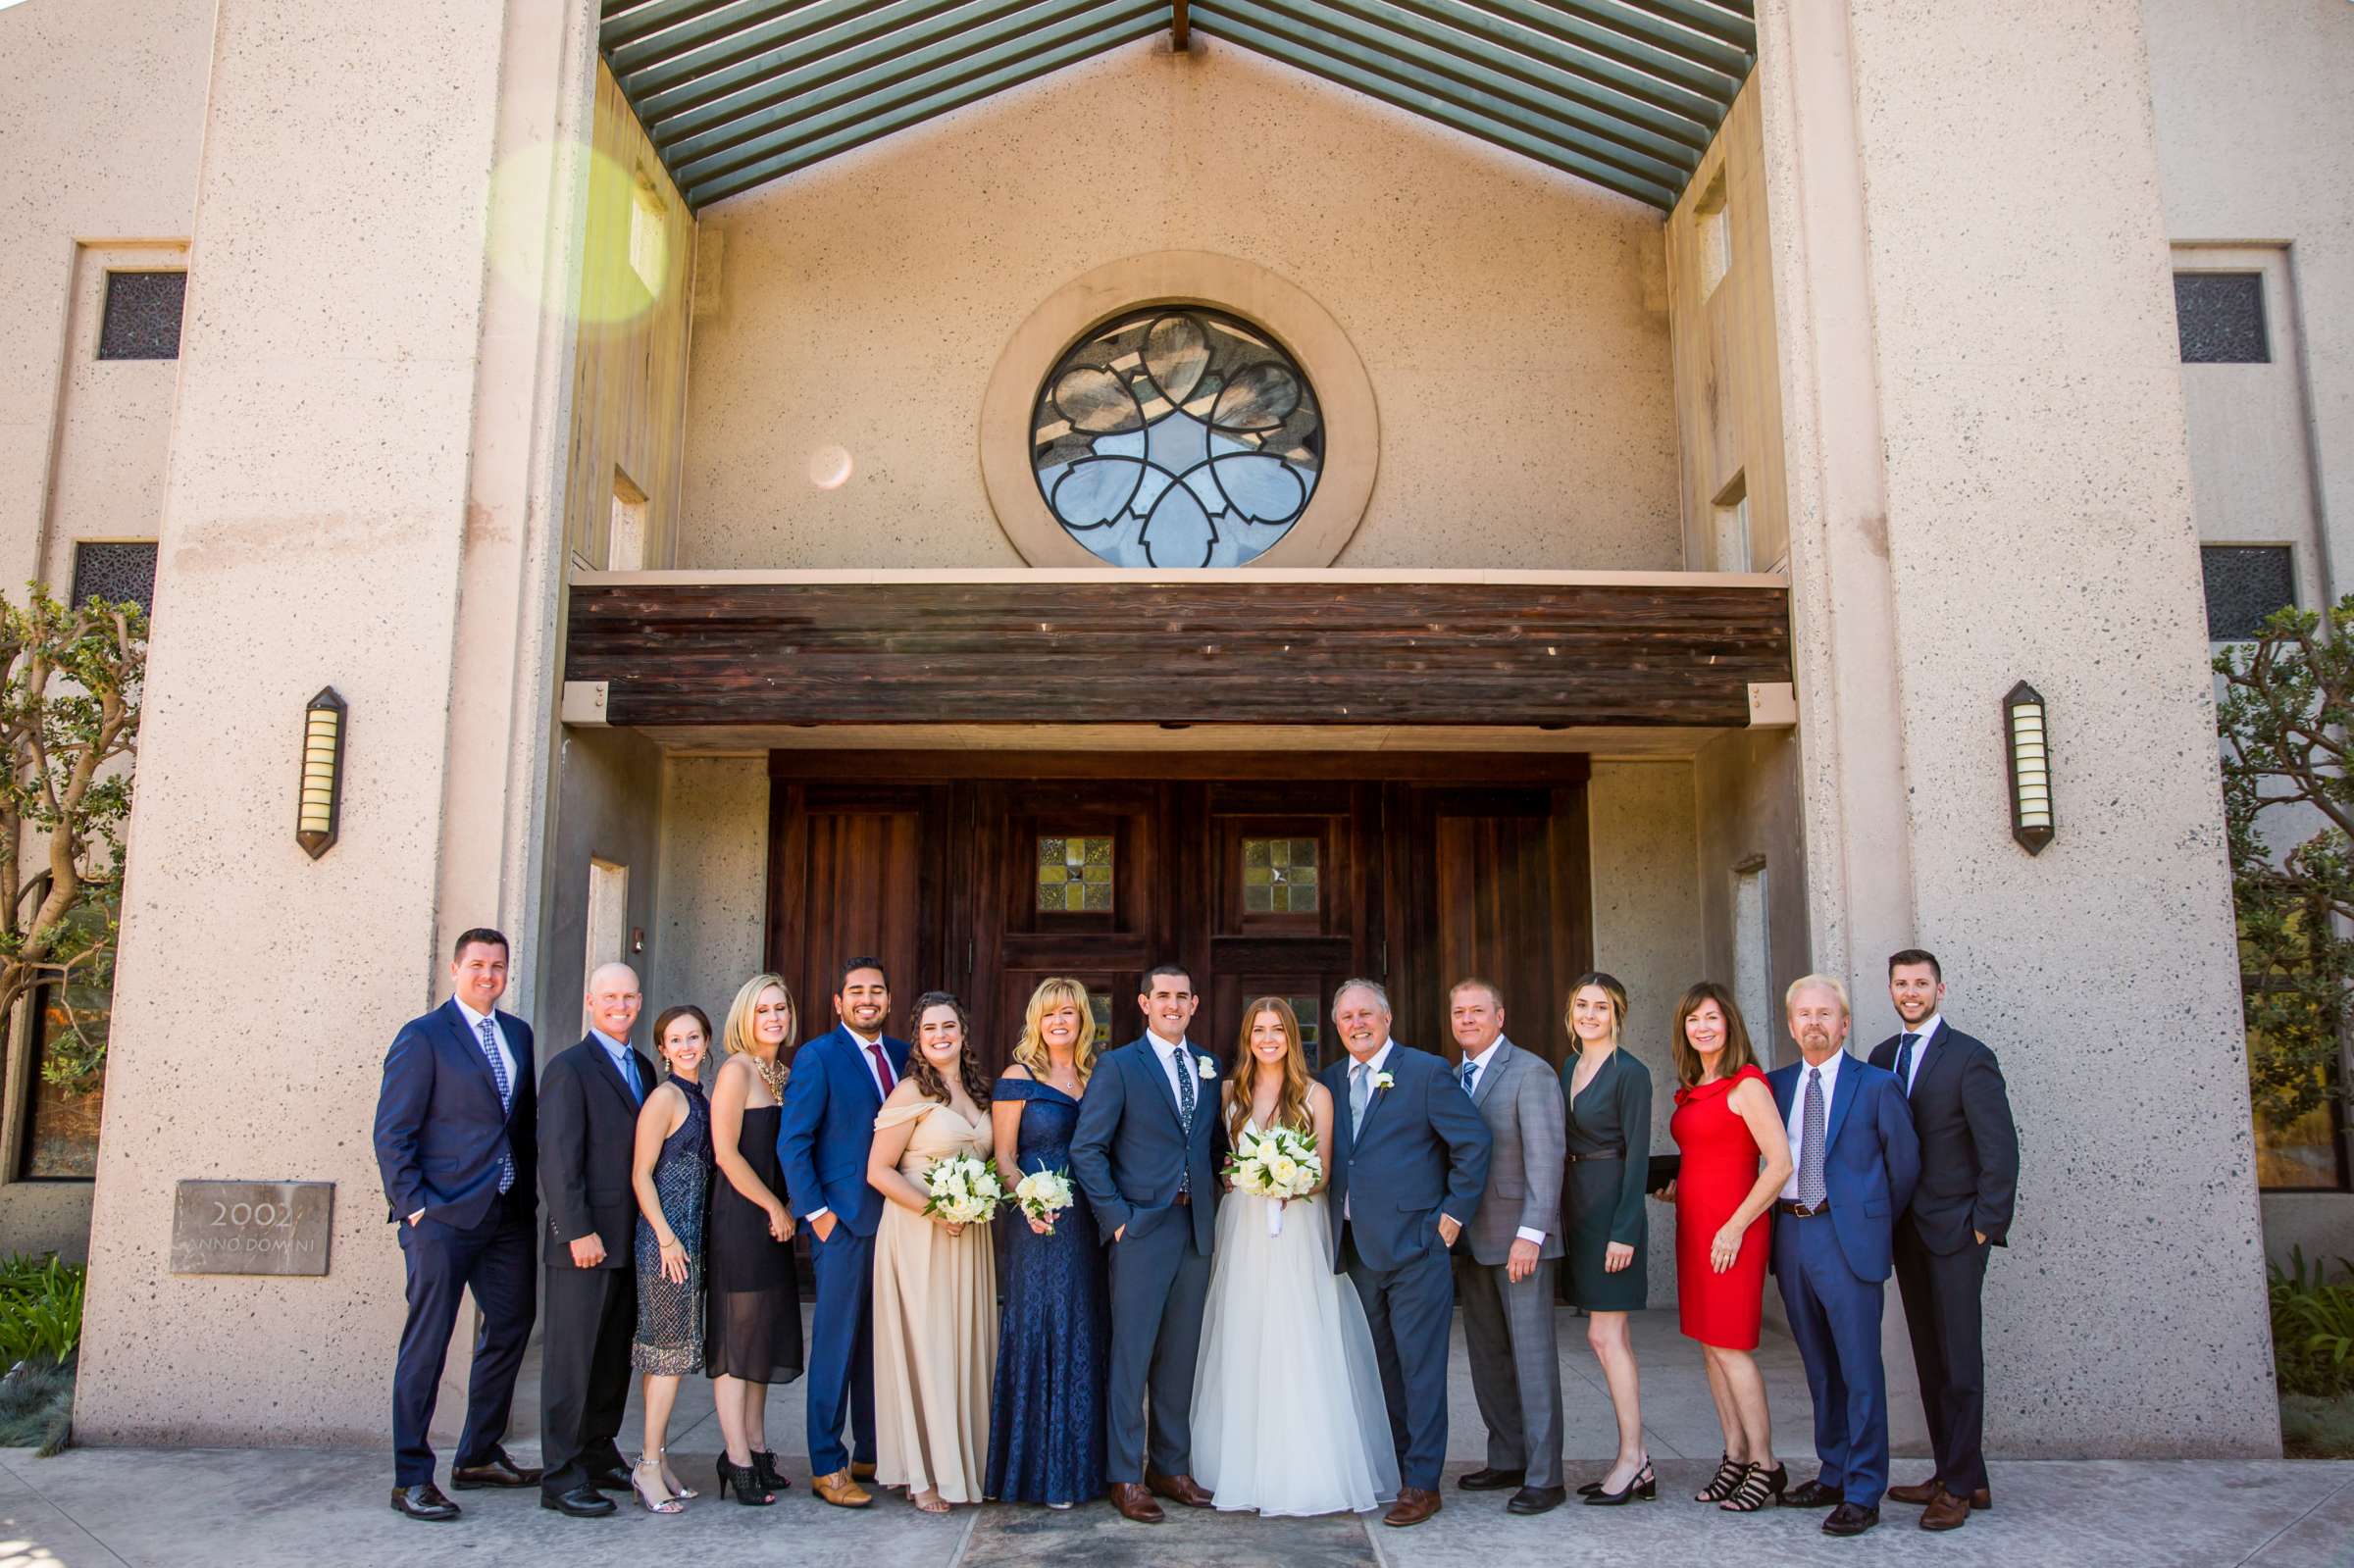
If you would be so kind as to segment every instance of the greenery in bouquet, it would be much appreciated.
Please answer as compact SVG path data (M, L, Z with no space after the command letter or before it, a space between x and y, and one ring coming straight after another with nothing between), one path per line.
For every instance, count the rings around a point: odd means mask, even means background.
M1001 1180L992 1165L970 1154L959 1154L935 1162L926 1172L924 1186L928 1195L924 1215L959 1225L990 1222L1006 1196Z

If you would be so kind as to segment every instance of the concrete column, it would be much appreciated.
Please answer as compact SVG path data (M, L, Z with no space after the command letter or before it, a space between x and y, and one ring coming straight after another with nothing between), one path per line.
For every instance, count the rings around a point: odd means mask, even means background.
M1937 950L1951 986L1947 1016L2002 1054L2021 1127L2024 1171L2011 1248L1994 1256L1988 1287L1989 1447L2018 1456L2277 1454L2278 1439L2198 565L2140 9L2135 0L1953 6L1932 0L1769 0L1760 7L1765 121L1789 443L1812 914L1819 964L1855 987L1859 1050L1893 1031L1883 958L1906 944ZM2011 840L1999 701L2023 678L2050 701L2059 838L2033 858ZM1890 1333L1891 1385L1912 1389L1911 1356Z
M393 1028L443 993L445 922L529 928L546 729L543 670L557 553L545 538L561 420L562 313L574 197L558 160L523 182L492 177L578 123L588 86L594 10L583 0L431 0L373 10L326 0L221 0L198 181L190 294L162 531L162 554L92 1246L92 1278L76 1425L83 1441L382 1444L403 1287L369 1138L380 1064ZM175 1276L168 1271L174 1183L198 1177L325 1179L337 1184L331 1271L323 1280ZM340 844L313 863L292 838L302 703L332 683L351 705Z

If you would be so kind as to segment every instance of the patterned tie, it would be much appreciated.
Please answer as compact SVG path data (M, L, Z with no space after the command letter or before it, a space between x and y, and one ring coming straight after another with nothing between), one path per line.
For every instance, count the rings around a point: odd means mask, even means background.
M483 1050L487 1060L502 1106L502 1111L511 1110L512 1088L502 1053L497 1045L493 1021L486 1016L479 1024L478 1031ZM497 1190L502 1194L511 1189L515 1180L516 1173L511 1151L502 1136L500 1150L501 1170Z
M1351 1123L1353 1139L1359 1134L1369 1099L1370 1066L1360 1061L1352 1066L1350 1096L1352 1119Z
M1190 1052L1180 1048L1171 1048L1170 1055L1178 1087L1178 1098L1182 1125L1187 1143L1188 1155L1182 1168L1179 1190L1182 1195L1190 1189L1190 1147L1195 1118L1197 1101L1196 1072Z
M1472 1092L1478 1070L1478 1063L1473 1060L1464 1060L1461 1071L1461 1082L1463 1090L1467 1094Z
M1906 1033L1900 1037L1900 1050L1897 1060L1897 1073L1904 1091L1909 1096L1913 1083L1912 1062L1914 1049L1921 1037L1919 1034Z
M1806 1085L1802 1128L1802 1150L1798 1183L1798 1201L1810 1208L1820 1207L1826 1195L1823 1171L1824 1147L1824 1106L1819 1068L1811 1068Z

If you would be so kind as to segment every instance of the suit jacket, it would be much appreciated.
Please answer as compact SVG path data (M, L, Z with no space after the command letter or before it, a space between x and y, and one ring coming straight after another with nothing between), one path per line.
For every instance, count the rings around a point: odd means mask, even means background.
M632 1182L636 1125L640 1105L601 1043L591 1035L549 1061L540 1082L540 1180L548 1222L543 1257L547 1264L573 1268L569 1242L593 1233L601 1239L605 1253L601 1269L631 1269L638 1208ZM649 1093L657 1081L649 1062L633 1047L640 1079Z
M1438 1246L1437 1220L1441 1212L1467 1224L1478 1211L1491 1161L1492 1138L1487 1123L1443 1058L1394 1041L1382 1069L1392 1077L1392 1087L1371 1091L1361 1129L1353 1133L1348 1075L1355 1059L1345 1054L1320 1075L1335 1103L1335 1128L1330 1169L1334 1269L1345 1268L1344 1229L1366 1266L1382 1273L1401 1267Z
M878 1229L885 1199L866 1180L875 1120L884 1100L864 1046L841 1024L803 1044L794 1054L782 1099L777 1147L789 1203L795 1216L803 1219L821 1208L831 1211L855 1236L873 1236ZM886 1036L882 1043L896 1080L904 1076L910 1046Z
M1920 1147L1920 1179L1907 1214L1925 1246L1948 1256L1975 1244L1974 1233L1983 1233L1992 1245L2007 1245L2007 1231L2013 1217L2019 1167L2017 1135L2004 1079L1993 1050L1941 1020L1917 1066L1909 1101ZM1892 1037L1871 1050L1871 1064L1893 1071L1902 1037Z
M1191 1140L1185 1137L1180 1105L1150 1035L1100 1056L1084 1091L1071 1145L1069 1168L1094 1209L1105 1244L1125 1226L1124 1242L1151 1233L1173 1213L1190 1217L1192 1245L1203 1256L1212 1251L1216 1203L1220 1192L1217 1168L1225 1140L1220 1118L1220 1083L1214 1058L1188 1043L1196 1064L1198 1092ZM1184 1209L1174 1205L1184 1176L1190 1202Z
M1851 1056L1841 1064L1826 1114L1824 1174L1830 1221L1850 1269L1867 1282L1884 1282L1892 1271L1893 1220L1910 1202L1919 1175L1919 1145L1911 1114L1894 1075ZM1786 1125L1807 1065L1800 1057L1766 1075Z
M1482 1266L1505 1264L1522 1227L1543 1231L1540 1258L1555 1259L1564 1254L1560 1213L1565 1164L1564 1107L1558 1077L1545 1059L1501 1038L1469 1094L1491 1133L1492 1151L1480 1203L1458 1244ZM1346 1095L1337 1102L1340 1115L1346 1116Z
M488 1060L453 999L401 1027L385 1058L374 1129L374 1140L391 1221L398 1222L422 1208L428 1217L467 1229L480 1224L496 1195L502 1147L513 1154L517 1186L528 1195L535 1178L537 1117L533 1033L521 1019L499 1011L494 1016L514 1059L510 1101L502 1106Z

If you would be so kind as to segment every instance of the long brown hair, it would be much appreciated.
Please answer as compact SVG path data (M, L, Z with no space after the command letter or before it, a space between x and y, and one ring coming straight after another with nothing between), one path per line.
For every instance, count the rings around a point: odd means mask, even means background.
M1703 981L1691 986L1678 1002L1674 1015L1671 1054L1680 1083L1687 1087L1699 1084L1706 1070L1699 1052L1691 1045L1685 1031L1686 1021L1701 1004L1714 1001L1725 1019L1725 1040L1716 1064L1719 1079L1730 1080L1746 1067L1756 1065L1756 1057L1743 1016L1729 991L1717 983Z
M1254 999L1244 1010L1232 1092L1225 1113L1230 1143L1239 1138L1251 1116L1259 1062L1251 1048L1251 1037L1257 1016L1271 1012L1277 1016L1287 1043L1275 1121L1304 1134L1313 1132L1308 1106L1310 1086L1297 1014L1283 997L1268 995Z
M1593 971L1582 975L1569 986L1561 1023L1568 1036L1569 1047L1573 1052L1582 1054L1584 1042L1575 1030L1573 1002L1577 992L1589 986L1600 987L1611 1001L1612 1013L1612 1044L1623 1043L1623 1032L1629 997L1622 983L1608 973Z
M1074 1066L1083 1090L1094 1069L1096 1058L1094 1015L1090 997L1080 981L1064 977L1050 977L1041 982L1027 1003L1022 1036L1012 1050L1012 1059L1031 1073L1034 1079L1044 1082L1051 1064L1050 1052L1043 1037L1043 1019L1048 1011L1062 1005L1075 1006L1079 1019L1079 1032L1073 1047Z
M959 1079L976 1107L984 1110L990 1105L989 1084L979 1064L968 1012L952 993L937 990L923 993L916 1000L911 1015L912 1032L918 1036L918 1044L909 1052L906 1077L913 1082L922 1097L947 1105L953 1100L941 1074L922 1049L919 1036L924 1013L937 1006L951 1009L960 1026Z

